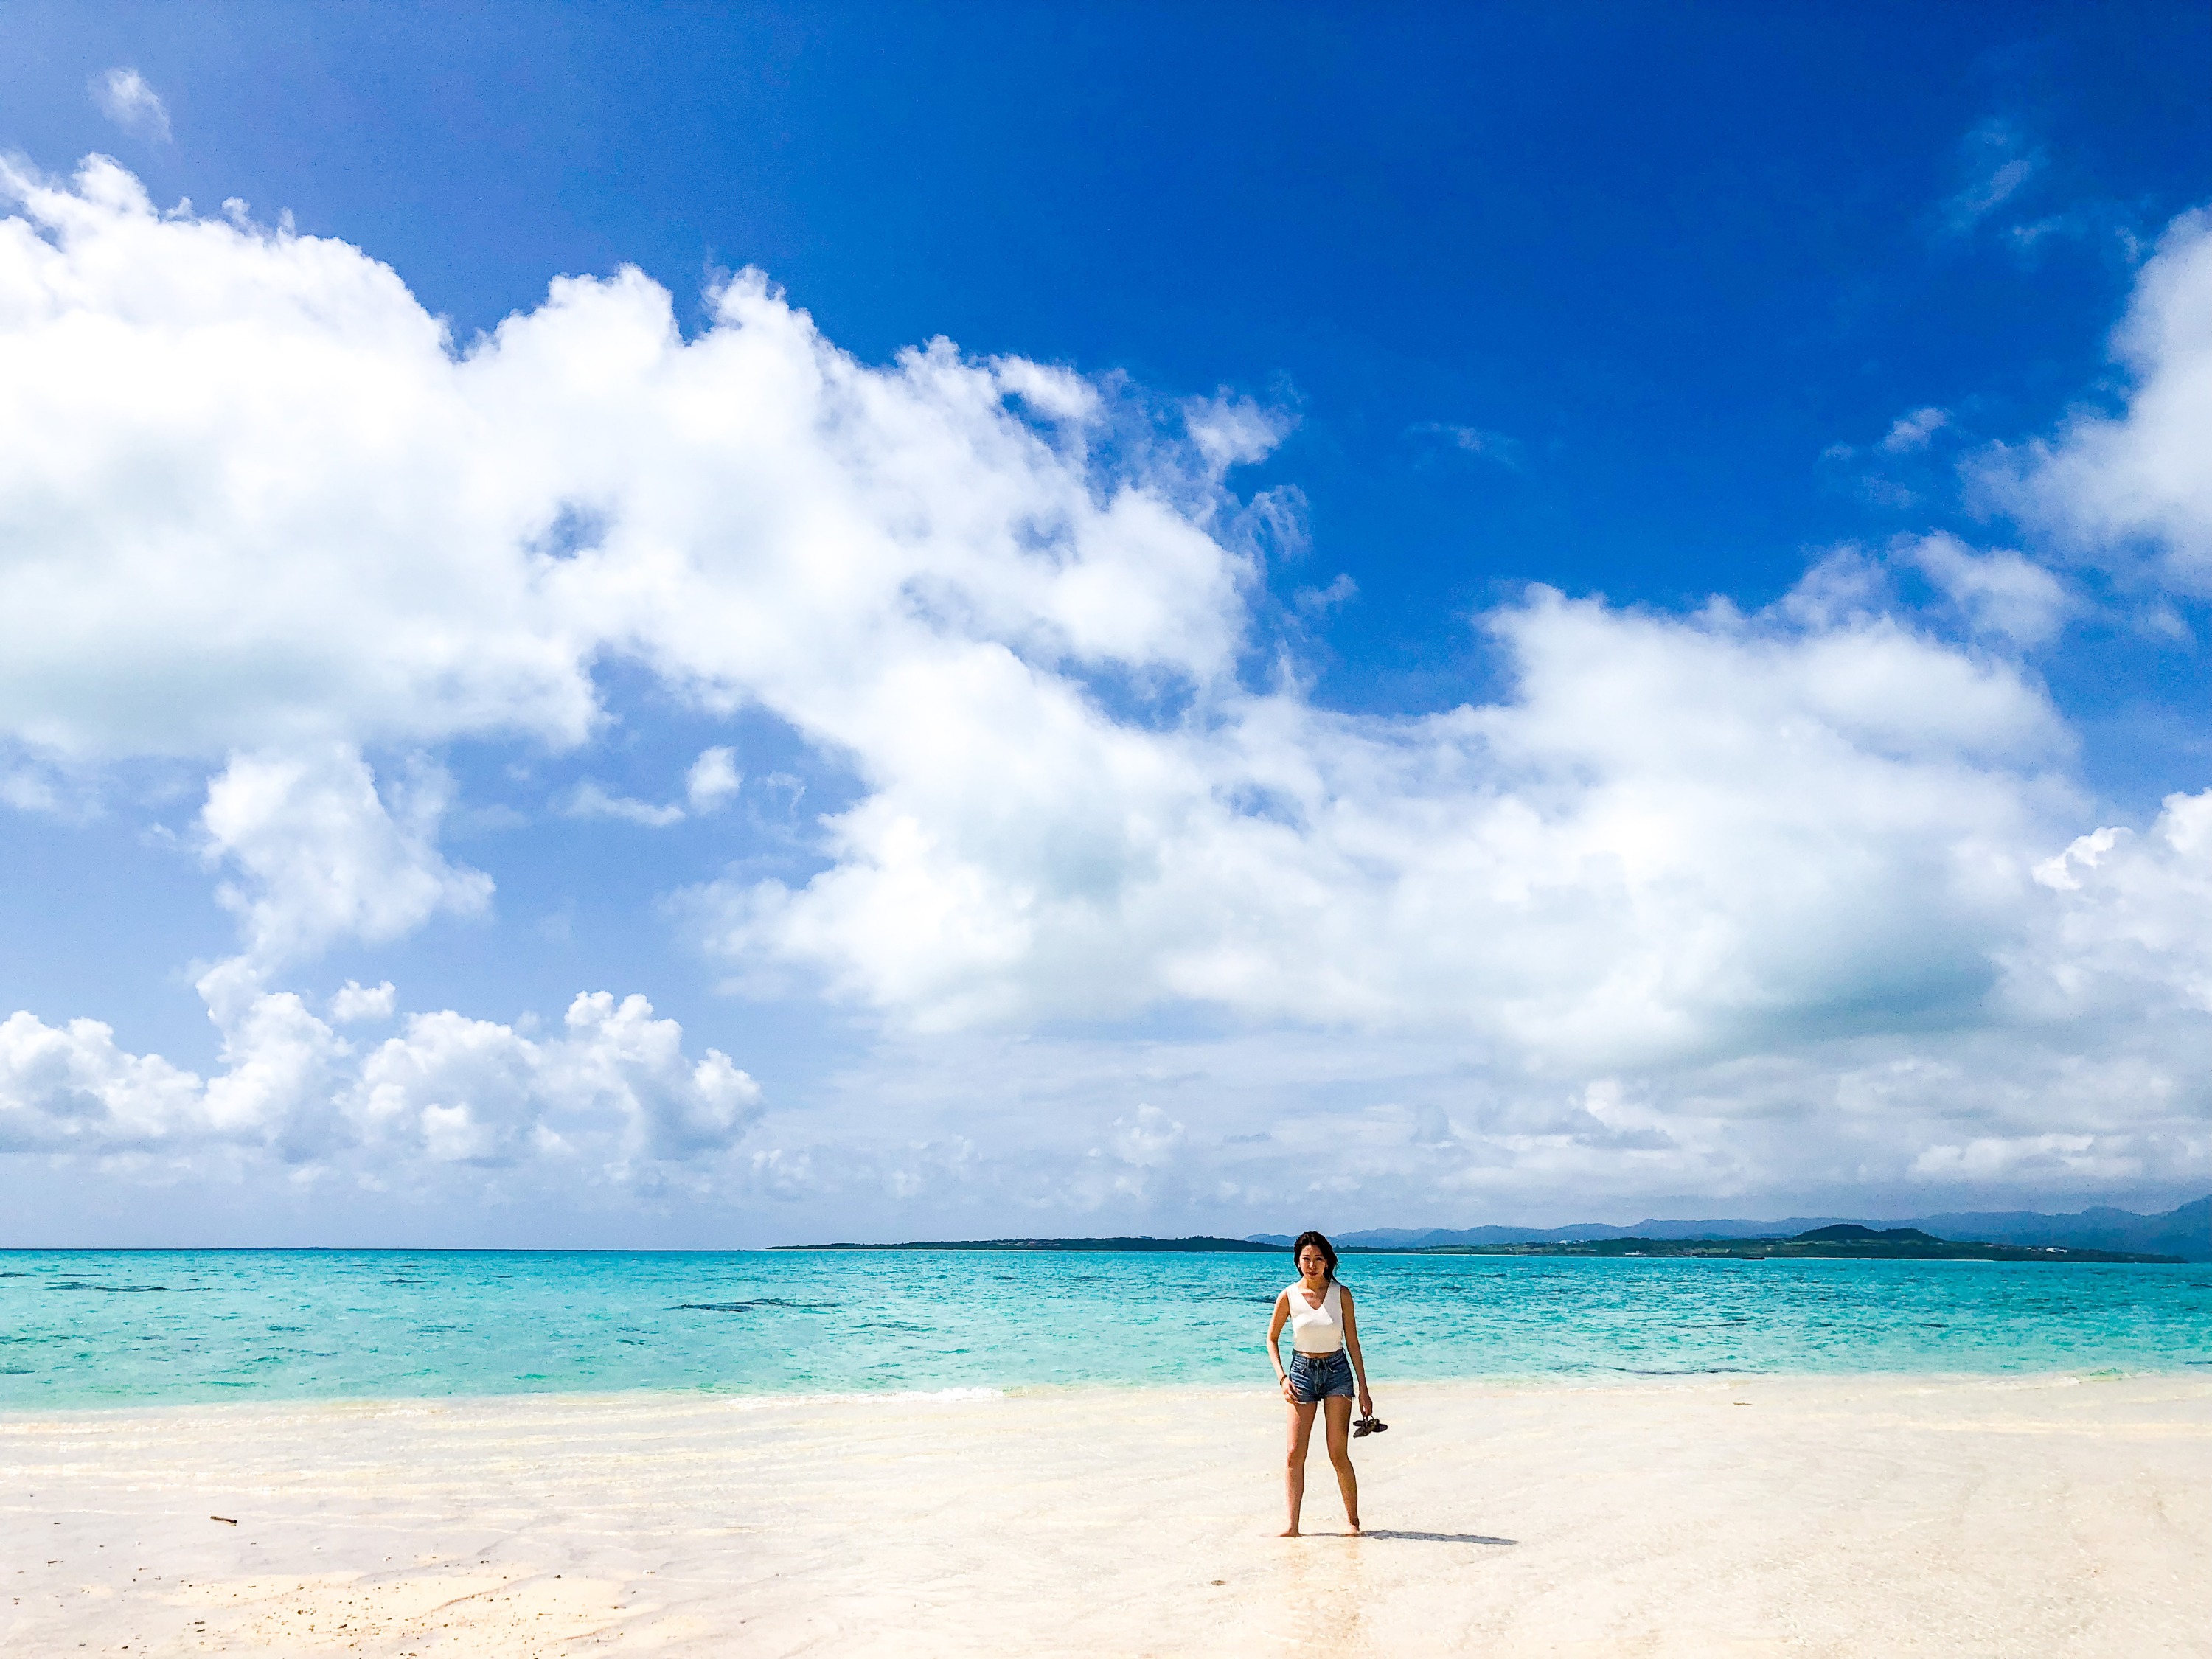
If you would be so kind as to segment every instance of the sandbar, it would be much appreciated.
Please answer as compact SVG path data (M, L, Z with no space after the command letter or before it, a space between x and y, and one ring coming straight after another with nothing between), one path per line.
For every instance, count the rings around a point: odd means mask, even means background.
M934 1655L1516 1655L2153 1656L2212 1654L2212 1378L2185 1374L1981 1378L1705 1376L1595 1385L1434 1382L1381 1390L1389 1433L1356 1443L1369 1536L1349 1538L1317 1451L1303 1540L1279 1540L1281 1407L1266 1390L1070 1389L1016 1394L775 1399L694 1392L225 1405L0 1415L0 1648L11 1654L522 1656L585 1654Z

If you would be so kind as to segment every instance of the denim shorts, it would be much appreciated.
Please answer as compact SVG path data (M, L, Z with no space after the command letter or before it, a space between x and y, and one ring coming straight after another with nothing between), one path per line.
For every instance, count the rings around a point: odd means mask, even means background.
M1353 1398L1355 1391L1352 1370L1347 1352L1341 1348L1329 1354L1316 1355L1293 1352L1288 1372L1297 1401L1310 1404L1331 1397Z

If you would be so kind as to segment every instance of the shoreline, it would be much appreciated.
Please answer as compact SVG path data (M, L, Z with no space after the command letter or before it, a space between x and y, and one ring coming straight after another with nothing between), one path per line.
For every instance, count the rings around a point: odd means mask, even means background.
M489 1389L428 1394L258 1393L167 1399L142 1396L110 1401L0 1406L0 1431L26 1421L65 1421L83 1416L393 1407L399 1409L545 1401L618 1406L627 1402L695 1402L758 1410L902 1403L1079 1400L1184 1395L1203 1399L1276 1399L1272 1384L1179 1380L985 1383L877 1389L758 1390L690 1383L599 1389ZM1969 1388L1976 1386L2059 1387L2114 1381L2203 1380L2212 1387L2212 1361L2184 1360L2169 1366L2107 1365L1941 1370L1770 1370L1723 1367L1563 1372L1518 1372L1393 1378L1381 1384L1391 1390L1466 1390L1504 1395L1557 1391L1563 1394L1753 1382L1788 1385Z
M1279 1540L1281 1407L1266 1389L1082 1387L988 1397L896 1393L833 1399L664 1390L95 1408L0 1418L0 1534L18 1569L0 1627L10 1649L183 1653L523 1655L600 1651L791 1654L898 1649L905 1654L2202 1654L2197 1585L2212 1575L2212 1376L2202 1373L1738 1376L1387 1384L1377 1394L1391 1433L1355 1443L1370 1536L1346 1539L1321 1454L1310 1469L1305 1540Z

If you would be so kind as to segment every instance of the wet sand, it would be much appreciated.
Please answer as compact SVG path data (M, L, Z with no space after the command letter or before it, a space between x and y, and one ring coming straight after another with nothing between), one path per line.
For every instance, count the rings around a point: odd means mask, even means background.
M568 1654L1288 1655L2106 1656L2212 1655L2212 1378L1665 1380L1619 1387L1419 1385L1380 1394L1389 1433L1356 1443L1369 1537L1346 1538L1324 1455L1310 1466L1305 1539L1279 1540L1281 1406L1266 1393L1088 1390L996 1398L770 1401L691 1394L211 1407L0 1418L0 1650L13 1653L521 1656Z

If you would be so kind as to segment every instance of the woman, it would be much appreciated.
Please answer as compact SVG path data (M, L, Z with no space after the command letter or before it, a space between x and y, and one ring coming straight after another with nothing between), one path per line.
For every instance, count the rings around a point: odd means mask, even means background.
M1362 1418L1374 1415L1356 1328L1353 1295L1336 1280L1337 1254L1323 1234L1310 1230L1298 1237L1293 1251L1301 1278L1277 1297L1268 1331L1268 1349L1290 1411L1286 1477L1289 1523L1282 1536L1298 1537L1308 1449L1317 1407L1325 1415L1328 1449L1352 1534L1360 1534L1357 1478L1347 1449L1355 1383ZM1286 1370L1278 1345L1286 1322L1291 1328L1294 1353Z

